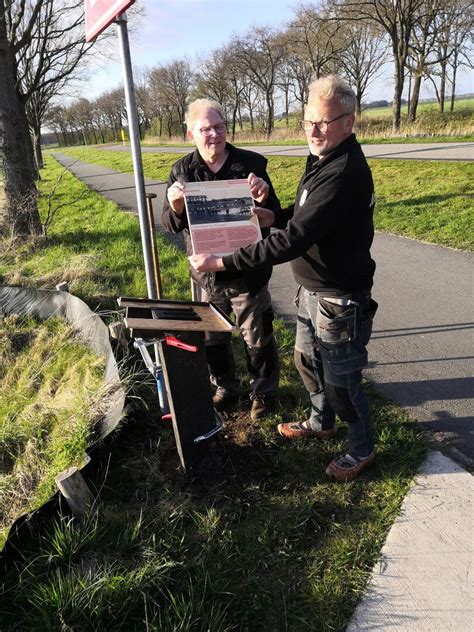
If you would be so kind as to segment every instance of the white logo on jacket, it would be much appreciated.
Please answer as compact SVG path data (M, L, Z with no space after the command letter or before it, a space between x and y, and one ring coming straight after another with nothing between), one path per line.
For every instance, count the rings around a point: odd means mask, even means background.
M305 205L304 204L307 198L308 194L308 190L306 189L305 188L300 198L299 202L299 206Z

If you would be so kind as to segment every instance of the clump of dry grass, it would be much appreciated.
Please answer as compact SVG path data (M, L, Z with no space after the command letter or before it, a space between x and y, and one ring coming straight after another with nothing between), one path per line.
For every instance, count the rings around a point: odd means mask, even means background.
M53 492L55 474L72 465L81 465L92 427L103 415L103 382L104 360L95 356L78 338L71 327L58 318L40 323L32 319L10 316L4 318L0 328L0 461L0 528L4 533L15 518L45 501Z
M74 286L78 285L94 276L97 265L98 255L90 254L78 254L70 257L70 259L54 269L36 277L35 283L41 287L54 287L59 283L65 281L69 283L71 291L74 291ZM6 285L16 286L29 285L31 281L31 273L25 255L29 252L35 252L38 248L38 240L33 239L21 244L21 252L13 246L4 252L4 259L9 259L11 264L13 258L19 264L6 270L3 277Z

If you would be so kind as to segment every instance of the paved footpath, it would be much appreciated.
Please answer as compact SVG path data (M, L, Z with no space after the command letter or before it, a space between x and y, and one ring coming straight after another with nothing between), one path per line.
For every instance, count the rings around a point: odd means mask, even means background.
M404 408L438 439L449 456L436 452L431 453L412 490L405 499L401 516L394 524L383 550L381 566L374 569L372 587L362 601L348 630L387 630L399 632L447 631L470 632L473 594L469 579L472 566L472 478L459 464L474 464L472 395L474 391L473 368L473 298L474 258L472 254L440 247L377 232L372 251L377 264L374 294L380 305L369 350L370 366L366 374L379 390ZM88 185L125 208L137 211L133 177L96 165L88 165L55 152L57 159ZM275 266L271 284L271 291L276 313L285 320L294 322L295 316L292 298L296 289L289 265ZM158 194L154 206L157 229L162 227L160 213L166 184L154 181L146 181L147 191ZM174 243L182 247L180 235L171 237Z
M371 158L400 159L420 160L467 161L474 160L474 142L454 142L452 143L412 143L390 144L363 144L362 148L366 157ZM306 145L293 146L289 145L249 145L244 148L267 155L290 156L307 156L308 152ZM142 153L187 153L191 147L164 147L142 146ZM130 146L112 145L100 145L98 149L130 152Z

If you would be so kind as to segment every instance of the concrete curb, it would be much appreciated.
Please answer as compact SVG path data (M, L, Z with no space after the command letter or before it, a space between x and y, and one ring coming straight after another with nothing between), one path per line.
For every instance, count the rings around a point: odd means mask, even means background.
M346 632L371 632L375 630L395 632L470 632L473 628L473 494L473 477L451 459L438 452L431 452L419 472L410 491L404 499L401 514L392 527L382 550L380 559L375 566L368 589L351 620Z

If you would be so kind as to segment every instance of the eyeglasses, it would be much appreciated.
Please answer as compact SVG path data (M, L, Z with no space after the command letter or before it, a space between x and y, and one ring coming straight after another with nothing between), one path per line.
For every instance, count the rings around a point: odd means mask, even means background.
M210 136L213 130L218 134L223 134L226 130L226 124L224 123L220 123L215 125L201 128L198 129L199 133L203 135L204 136Z
M320 121L315 121L303 120L299 122L300 126L303 131L311 131L315 125L323 133L327 131L329 125L345 116L352 114L351 112L346 112L333 119L328 121L324 120Z

